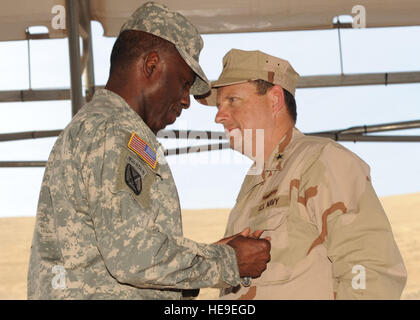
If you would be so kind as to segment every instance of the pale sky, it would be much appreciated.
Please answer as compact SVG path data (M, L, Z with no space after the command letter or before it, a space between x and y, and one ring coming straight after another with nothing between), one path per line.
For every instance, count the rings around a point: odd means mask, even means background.
M298 89L296 95L298 118L296 126L303 132L348 128L352 126L416 120L420 119L420 84L404 84L332 88ZM301 76L312 75L340 74L340 62L337 30L321 31L278 32L245 34L203 35L204 43L200 64L210 80L217 79L222 68L222 57L232 48L247 50L260 50L289 61ZM225 150L193 155L173 156L168 158L178 190L182 209L207 208L232 208L243 179L252 162L234 151ZM366 73L412 71L420 71L420 26L376 29L346 29L341 31L344 73ZM387 143L360 142L342 144L354 152L370 166L373 185L379 196L420 192L420 143ZM47 102L0 103L0 133L61 129L65 127L71 119L70 101L49 101ZM44 168L0 168L0 217L13 216L35 216L38 199ZM54 40L34 40L30 42L31 62L31 85L32 89L49 88L68 88L70 84L67 39ZM28 41L0 42L0 90L28 89ZM0 161L25 160L46 160L56 138L41 139L10 142L0 142ZM199 105L192 99L191 107L172 125L166 128L223 131L223 126L214 123L216 109ZM115 38L105 38L100 23L92 22L96 85L105 85L109 69L109 57ZM186 146L186 141L161 141L165 147ZM403 132L392 132L387 134L420 135L420 128ZM188 140L188 146L196 143Z

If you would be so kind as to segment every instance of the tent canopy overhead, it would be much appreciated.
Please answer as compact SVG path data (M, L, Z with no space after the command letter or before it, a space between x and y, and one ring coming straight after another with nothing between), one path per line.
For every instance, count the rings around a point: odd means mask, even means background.
M205 1L183 0L157 0L173 9L179 11L190 19L192 23L196 25L200 32L205 34L216 33L250 32L273 31L330 29L334 27L333 18L341 15L355 16L351 9L357 5L362 5L366 10L366 27L380 27L420 25L420 0L402 0L398 1L380 0L321 0L317 1L309 0L219 0ZM26 29L31 26L44 26L49 28L49 38L61 38L66 36L66 31L52 28L52 19L57 13L52 12L53 7L57 5L65 6L65 0L39 0L35 1L21 0L1 0L0 5L0 41L22 40L27 39ZM90 14L92 20L99 21L103 27L105 36L117 36L121 26L134 10L146 1L132 0L89 0Z

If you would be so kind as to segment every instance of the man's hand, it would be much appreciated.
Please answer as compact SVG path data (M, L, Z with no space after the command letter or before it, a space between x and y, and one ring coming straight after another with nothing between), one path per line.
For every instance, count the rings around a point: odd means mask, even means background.
M250 234L250 228L248 227L241 232L232 236L222 239L214 244L226 244L231 246L235 251L239 269L240 277L259 277L266 268L266 264L270 259L270 252L271 246L270 242L271 238L267 237L263 240L258 240L264 231L265 230L257 230Z
M241 232L229 237L224 238L214 243L217 244L226 244L233 239L238 236L248 237L256 239L259 239L264 230L257 230L250 234L250 227L248 227ZM272 239L269 237L264 238L269 241Z
M267 263L270 259L270 253L271 245L268 238L264 239L257 239L257 235L260 236L262 232L254 236L254 232L252 237L246 237L242 235L236 235L226 244L232 247L235 251L238 264L240 277L250 277L255 278L259 277L266 268Z

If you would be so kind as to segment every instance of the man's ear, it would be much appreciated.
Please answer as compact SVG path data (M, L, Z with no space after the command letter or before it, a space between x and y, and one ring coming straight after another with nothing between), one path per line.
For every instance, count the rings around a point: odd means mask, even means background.
M284 100L284 92L282 87L278 85L274 85L274 86L270 88L271 101L272 101L273 114L277 114L285 105Z
M143 71L145 75L146 78L150 78L153 74L154 73L157 66L158 66L160 59L159 54L155 51L150 51L144 58Z

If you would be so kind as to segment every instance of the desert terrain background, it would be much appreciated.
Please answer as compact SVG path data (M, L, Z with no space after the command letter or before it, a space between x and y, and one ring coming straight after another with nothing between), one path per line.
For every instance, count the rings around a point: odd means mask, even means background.
M401 299L420 299L420 193L411 194L382 197L381 201L391 224L395 239L401 251L408 273L408 280ZM26 299L26 280L30 249L35 219L34 217L24 217L20 218L0 218L0 299ZM222 238L230 209L211 209L207 210L182 210L184 236L202 243L212 243ZM218 289L201 289L198 299L218 299Z

